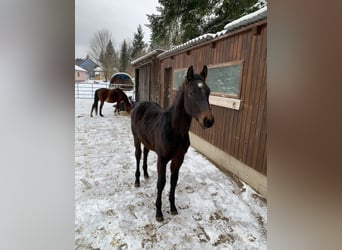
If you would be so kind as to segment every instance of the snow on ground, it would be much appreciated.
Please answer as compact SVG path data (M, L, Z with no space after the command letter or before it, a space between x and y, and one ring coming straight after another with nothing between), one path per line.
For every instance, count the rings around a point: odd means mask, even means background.
M114 117L112 104L105 103L103 110L104 117L96 116L92 118L89 115L93 99L75 99L75 106L75 249L192 249L266 249L267 237L267 207L264 200L246 184L232 179L217 168L203 156L190 147L180 170L175 197L179 215L171 215L169 211L168 193L170 177L169 167L167 173L167 182L162 196L164 222L156 222L155 215L156 185L157 179L156 162L157 158L155 152L150 152L148 160L148 167L150 178L145 180L141 175L141 187L134 187L135 175L135 162L133 140L130 128L130 116L123 113Z

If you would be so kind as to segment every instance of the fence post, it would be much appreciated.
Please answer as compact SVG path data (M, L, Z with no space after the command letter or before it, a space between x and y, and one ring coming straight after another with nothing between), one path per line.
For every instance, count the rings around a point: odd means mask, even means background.
M78 88L78 84L76 81L75 86L75 91L76 99L79 99L79 92Z
M97 89L102 88L109 88L109 84L107 83L99 83L95 84L90 82L86 83L79 83L75 82L75 99L92 99L94 96ZM118 85L119 88L122 85ZM124 86L123 84L122 86Z

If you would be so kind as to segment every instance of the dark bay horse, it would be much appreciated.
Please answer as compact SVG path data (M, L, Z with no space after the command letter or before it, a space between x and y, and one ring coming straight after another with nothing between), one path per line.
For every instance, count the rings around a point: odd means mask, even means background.
M125 109L129 114L132 107L132 106L127 96L122 90L118 88L112 89L104 88L100 88L95 91L94 98L94 102L92 106L90 116L93 117L93 111L95 108L95 112L97 116L98 110L98 103L100 100L100 116L102 116L103 118L102 110L104 103L105 102L112 103L116 102L117 104L115 109L115 113L117 111L119 114L119 110L118 107L121 101L124 101L125 105Z
M192 118L194 118L198 121L202 128L208 128L212 126L214 122L214 118L212 114L208 99L210 92L209 88L205 81L207 76L207 68L206 64L200 74L194 74L192 65L188 69L186 78L178 91L174 102L172 106L164 110L157 104L152 102L141 102L132 110L131 119L131 128L134 139L136 163L135 184L136 188L140 186L140 171L139 167L141 155L141 142L144 146L143 165L144 175L145 179L149 177L147 170L147 157L150 150L155 151L158 156L157 164L158 176L157 185L158 193L156 201L156 221L163 221L163 215L161 210L162 204L161 199L166 180L166 165L171 159L171 184L169 196L171 214L178 214L175 204L175 189L177 184L179 171L190 143L188 132L191 124Z

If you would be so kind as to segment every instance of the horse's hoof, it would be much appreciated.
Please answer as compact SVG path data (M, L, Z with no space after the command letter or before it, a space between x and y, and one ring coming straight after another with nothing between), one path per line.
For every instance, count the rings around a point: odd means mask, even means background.
M147 178L145 179L149 178L149 175L148 174L143 176L145 177L143 178Z
M178 213L178 211L176 210L172 211L171 210L171 215L177 215Z
M158 222L162 222L164 220L163 216L156 216L156 219Z
M140 183L135 183L135 187L140 187Z

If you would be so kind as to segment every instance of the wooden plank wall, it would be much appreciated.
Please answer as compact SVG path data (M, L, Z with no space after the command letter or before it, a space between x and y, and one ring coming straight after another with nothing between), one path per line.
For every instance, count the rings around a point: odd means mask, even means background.
M161 96L160 89L159 75L160 73L160 62L158 58L154 57L148 63L136 67L139 71L139 77L138 82L139 80L138 93L138 100L143 101L153 101L159 103L160 99L160 94Z
M194 70L199 73L204 65L216 64L240 60L243 60L243 66L240 97L242 104L240 110L235 110L212 105L212 110L215 117L215 122L213 128L202 130L195 120L191 126L191 131L206 140L210 143L219 148L261 173L267 176L267 167L266 156L267 150L266 143L267 139L266 126L266 117L267 81L266 77L267 69L266 61L267 49L267 22L264 21L241 31L223 38L212 43L207 43L202 46L193 48L188 52L185 51L162 59L161 64L160 79L161 85L161 92L166 91L163 86L164 76L164 69L172 66L172 70L189 67L190 65L194 65ZM176 92L172 89L172 101ZM161 103L164 103L163 98L161 94Z
M160 62L158 58L157 57L153 57L151 60L151 80L150 85L151 83L151 88L150 101L153 101L159 103L160 101L160 94L161 96L160 89L159 75L160 73Z
M139 70L139 82L138 91L139 95L138 99L141 101L146 101L150 100L150 86L151 76L151 72L150 67L151 69L151 64L146 64L138 68Z

